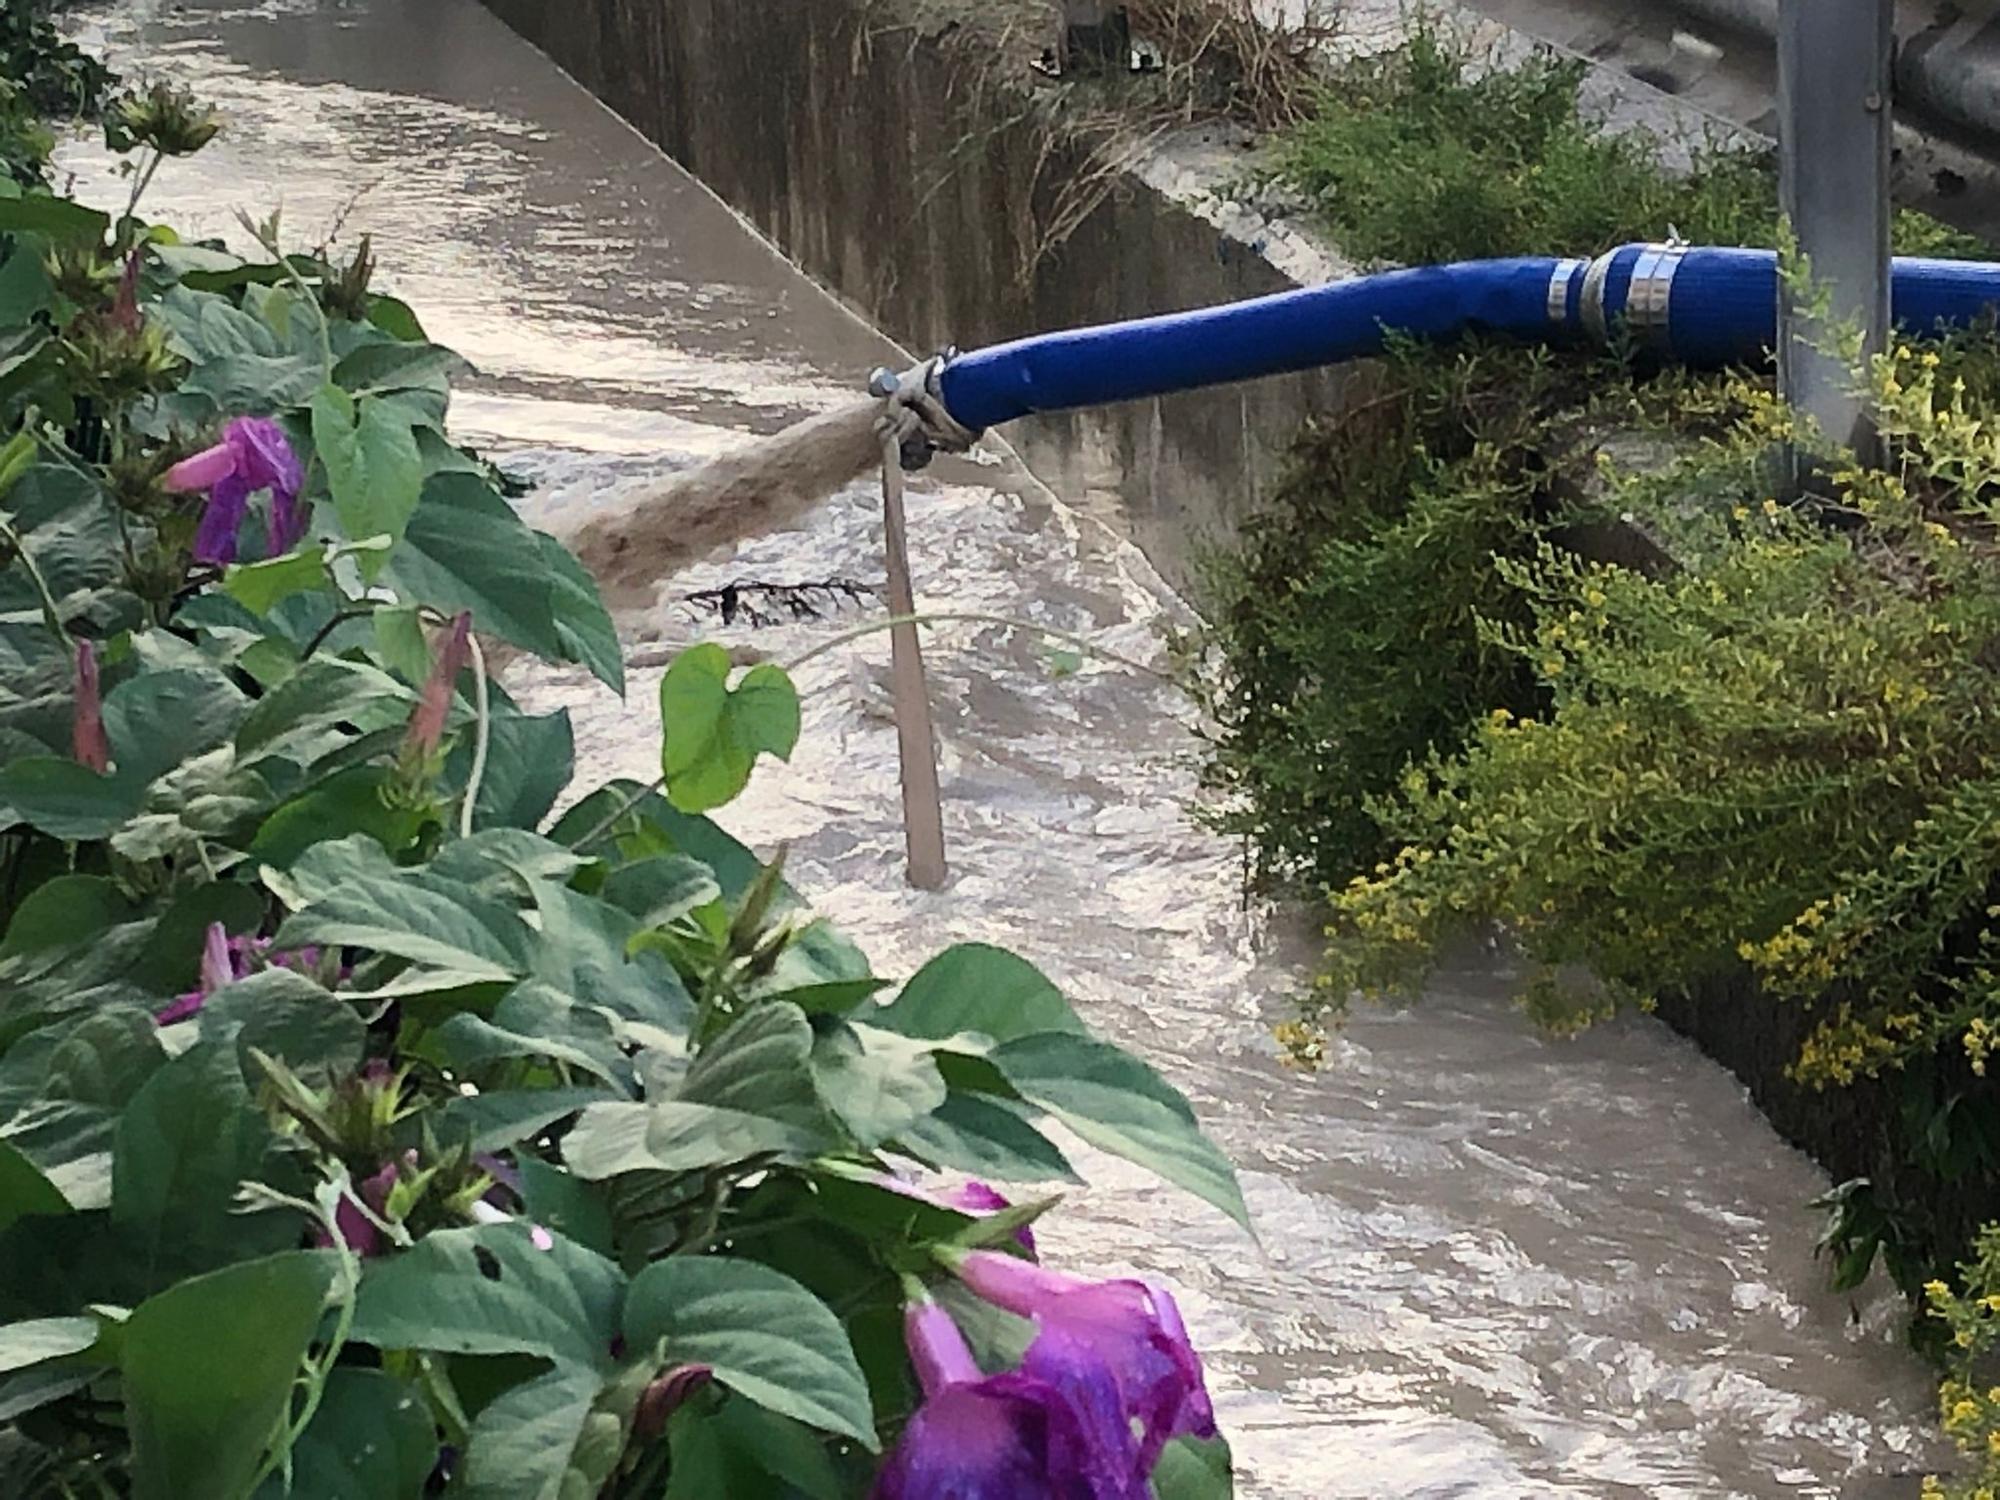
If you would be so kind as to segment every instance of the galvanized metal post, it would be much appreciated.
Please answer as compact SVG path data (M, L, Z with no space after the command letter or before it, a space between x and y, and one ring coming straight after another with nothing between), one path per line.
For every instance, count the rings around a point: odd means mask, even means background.
M1779 39L1780 201L1810 268L1811 285L1804 300L1789 287L1781 289L1778 357L1781 388L1793 406L1813 419L1828 438L1867 453L1874 441L1856 371L1835 349L1840 330L1860 328L1863 359L1882 351L1890 324L1890 223L1891 95L1894 36L1892 0L1780 0Z

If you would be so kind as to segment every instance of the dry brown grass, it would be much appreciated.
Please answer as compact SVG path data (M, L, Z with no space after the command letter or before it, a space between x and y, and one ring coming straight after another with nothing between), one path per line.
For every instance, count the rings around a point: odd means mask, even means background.
M1048 80L1029 68L1058 37L1058 0L863 0L869 17L857 35L857 46L942 44L968 63L947 87L957 97L957 116L988 122L953 145L952 165L922 186L926 204L953 180L959 162L983 155L993 137L1028 125L1038 146L1032 170L1040 211L1015 275L1023 284L1117 189L1126 171L1167 133L1205 123L1229 124L1262 134L1289 126L1312 114L1327 50L1339 32L1339 0L1305 0L1303 19L1277 26L1258 19L1255 0L1125 0L1134 40L1157 56L1160 66L1151 72Z
M1339 28L1333 0L1315 0L1304 7L1305 19L1285 27L1259 20L1252 0L1126 0L1134 43L1148 46L1159 56L1159 72L1065 83L1059 107L1053 111L1044 162L1053 159L1062 145L1083 155L1084 168L1059 177L1032 256L1019 269L1024 281L1050 252L1065 242L1113 192L1126 170L1163 135L1208 121L1239 125L1261 134L1289 127L1313 113L1327 50Z
M1126 0L1133 35L1157 47L1163 63L1158 100L1187 123L1221 118L1265 133L1291 125L1311 114L1318 94L1326 52L1339 32L1339 9L1333 4L1306 6L1304 18L1289 25L1271 25L1257 17L1253 0Z

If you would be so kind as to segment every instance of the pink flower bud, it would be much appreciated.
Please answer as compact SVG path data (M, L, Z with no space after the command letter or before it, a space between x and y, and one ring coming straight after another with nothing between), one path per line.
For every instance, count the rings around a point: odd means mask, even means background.
M442 737L455 689L456 680L469 658L471 617L469 612L461 612L455 619L423 689L418 705L411 718L405 742L406 748L426 757L435 751Z
M246 944L242 941L230 939L223 924L216 922L210 924L206 931L197 987L155 1013L156 1022L163 1026L186 1020L198 1014L210 995L250 973Z
M634 1433L642 1441L651 1441L664 1432L669 1418L693 1395L712 1381L712 1367L705 1364L686 1364L669 1370L650 1383L641 1394L634 1416Z
M75 666L75 698L73 728L73 754L78 762L98 774L106 774L110 765L110 746L103 722L98 667L93 643L86 640L77 642Z
M213 921L206 931L201 969L201 984L207 992L212 993L234 982L238 975L229 937L222 923Z
M111 307L110 320L117 327L129 333L138 333L145 323L138 304L138 282L140 270L140 251L136 248L128 253L117 291Z

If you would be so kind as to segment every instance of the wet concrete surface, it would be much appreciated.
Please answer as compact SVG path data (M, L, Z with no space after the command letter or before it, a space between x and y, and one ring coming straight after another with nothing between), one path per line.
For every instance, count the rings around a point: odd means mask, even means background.
M722 822L764 849L789 840L796 881L896 976L953 940L1003 942L1042 964L1100 1029L1143 1053L1179 1084L1240 1169L1261 1242L1143 1174L1080 1149L1090 1188L1073 1193L1043 1236L1050 1257L1094 1273L1144 1269L1180 1285L1250 1497L1846 1496L1911 1494L1926 1451L1930 1402L1923 1370L1898 1346L1896 1305L1826 1296L1811 1254L1819 1173L1774 1137L1731 1078L1657 1025L1636 1017L1563 1044L1535 1035L1505 1001L1502 961L1470 953L1417 1008L1361 1014L1313 1077L1281 1069L1267 1035L1307 948L1298 918L1243 908L1237 851L1190 823L1195 746L1185 705L1163 684L1110 666L1057 676L1041 644L1001 627L942 628L929 640L955 878L930 896L904 886L886 642L866 640L805 668L806 732L791 766L764 765ZM124 68L196 82L225 109L229 128L209 152L161 172L148 208L188 232L242 239L231 215L283 206L289 234L312 241L342 215L341 243L374 233L383 283L480 368L453 409L456 434L542 482L528 509L555 525L621 502L657 470L689 465L846 400L889 348L774 256L719 204L469 0L143 0L76 14ZM919 600L935 607L1002 612L1089 634L1127 655L1157 656L1156 624L1185 610L1110 517L1069 508L992 452L916 479L909 501ZM793 528L731 548L664 581L663 604L626 622L635 645L712 638L783 661L865 616L726 630L675 599L727 580L880 579L879 499L867 482L849 486ZM657 772L656 671L638 671L623 703L575 674L519 666L512 685L530 705L571 709L586 783ZM65 153L86 198L123 198L100 153L81 143Z

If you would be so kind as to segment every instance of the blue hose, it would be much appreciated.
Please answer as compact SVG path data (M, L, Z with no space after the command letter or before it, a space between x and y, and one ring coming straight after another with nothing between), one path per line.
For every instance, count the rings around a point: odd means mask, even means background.
M1065 411L1330 365L1382 352L1391 335L1439 341L1474 332L1554 343L1608 342L1622 327L1640 342L1689 365L1706 367L1766 360L1775 343L1778 296L1777 256L1769 251L1630 244L1592 260L1533 257L1391 271L1218 307L1032 337L950 358L937 375L937 392L947 412L967 429L979 430L1034 413ZM1893 266L1893 307L1898 327L1916 335L1971 326L2000 306L2000 265L1898 257Z
M1558 268L1568 263L1545 257L1393 271L1207 309L1032 337L955 357L940 374L940 394L951 415L968 428L981 429L1034 413L1068 410L1334 364L1382 351L1389 329L1416 338L1445 339L1474 330L1526 338L1546 337L1551 330L1549 296Z

